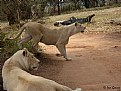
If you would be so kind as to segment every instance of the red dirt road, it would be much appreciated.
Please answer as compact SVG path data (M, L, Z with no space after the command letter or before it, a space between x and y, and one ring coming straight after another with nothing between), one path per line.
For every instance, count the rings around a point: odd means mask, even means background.
M32 72L33 74L41 76L55 81L59 83L67 86L73 89L74 89L77 87L79 87L83 89L83 91L121 91L121 33L98 33L100 34L92 33L85 33L83 34L78 34L71 37L68 45L67 46L67 50L68 56L72 58L72 61L64 61L66 60L62 57L58 57L54 54L58 53L58 50L53 46L47 46L43 45L44 50L44 54L40 55L37 56L38 59L40 59L41 63L38 71L34 72ZM0 77L0 91L4 91L2 89L2 80ZM2 67L3 63L1 63L2 61L0 63L0 68Z
M68 56L72 58L72 61L65 61L64 58L60 57L58 57L54 54L58 53L58 50L53 46L47 46L43 45L44 49L45 49L44 54L45 59L40 57L38 58L42 61L41 62L39 70L34 74L41 76L51 79L59 83L70 87L74 89L77 87L81 87L83 90L84 91L121 91L121 33L106 33L108 34L100 33L99 34L93 33L86 33L84 34L78 34L71 37L68 45L67 46L67 50Z

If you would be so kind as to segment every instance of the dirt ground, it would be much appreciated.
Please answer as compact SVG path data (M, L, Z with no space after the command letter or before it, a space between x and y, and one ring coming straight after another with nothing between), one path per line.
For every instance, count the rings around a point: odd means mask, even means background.
M64 58L60 57L57 57L55 54L59 51L53 46L47 46L43 45L44 49L45 49L44 53L44 58L39 57L39 58L41 62L39 70L34 74L41 76L51 79L61 84L67 85L68 86L72 88L80 87L84 90L82 91L120 91L121 89L121 43L121 33L98 33L100 34L92 33L86 33L84 34L78 34L72 37L71 38L69 43L67 46L67 48L68 56L72 58L74 60L70 61L65 61Z
M116 33L91 33L77 34L71 37L68 45L67 46L67 50L68 56L72 58L72 61L64 61L66 60L62 57L58 57L54 54L58 53L58 51L55 46L47 46L42 44L42 45L44 49L44 54L38 55L37 56L37 57L41 62L40 66L38 71L31 73L40 76L42 76L46 78L51 79L59 83L70 87L74 89L77 87L81 87L83 90L84 91L121 91L121 33L119 32ZM0 91L4 91L2 89L2 82L0 82ZM2 67L3 63L4 62L0 61L0 68Z
M121 91L121 32L109 32L105 33L101 32L86 32L83 34L79 33L71 37L68 45L67 46L67 52L68 56L72 58L72 61L64 61L66 60L62 57L59 57L55 55L58 51L55 46L47 46L42 44L44 50L44 54L38 55L37 54L37 58L41 61L38 71L31 73L33 74L47 78L55 81L59 83L67 86L74 89L78 87L82 88L83 90L84 91ZM4 91L2 89L2 78L0 78L0 91ZM2 68L3 62L4 61L0 61L0 68ZM118 26L118 29L121 30L121 26ZM121 8L116 9L121 11ZM96 27L95 30L98 28L99 30L99 27ZM100 29L104 28L104 26L100 28ZM97 24L97 21L94 23ZM113 26L114 28L116 27L114 26Z
M37 57L41 62L40 66L38 71L32 73L36 75L45 77L46 78L51 79L59 83L70 87L74 89L77 87L81 87L83 90L84 91L121 91L121 33L117 32L118 33L91 33L77 34L71 37L68 45L67 46L67 50L68 56L72 58L72 61L64 61L66 60L62 57L58 57L54 54L58 53L58 50L53 46L47 46L43 45L44 50L44 54L40 55L37 56ZM1 68L3 64L1 60ZM1 86L1 88L0 91L3 91ZM2 85L2 81L0 84Z

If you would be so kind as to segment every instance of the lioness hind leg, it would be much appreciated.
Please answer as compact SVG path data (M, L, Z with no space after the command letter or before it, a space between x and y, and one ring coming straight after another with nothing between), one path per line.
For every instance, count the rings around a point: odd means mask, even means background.
M40 42L34 42L33 47L34 51L37 53L39 53L38 48L38 43Z
M38 50L38 44L42 38L43 34L41 33L33 37L33 43L34 41L33 46L34 52L39 53L41 52Z
M67 60L65 61L71 61L71 58L68 58L67 55L65 45L63 45L59 43L57 43L56 46L59 51L60 52L62 56L65 56L63 57Z
M22 49L22 44L32 39L33 38L29 35L26 35L25 37L18 42L18 45L19 49Z
M38 43L40 42L40 38L38 37L36 38L33 39L34 44L33 42L33 48L36 53L40 53L40 51L38 49Z

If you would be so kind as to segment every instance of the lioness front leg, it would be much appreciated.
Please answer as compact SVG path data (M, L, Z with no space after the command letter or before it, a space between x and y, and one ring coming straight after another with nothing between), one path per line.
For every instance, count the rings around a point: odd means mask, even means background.
M71 61L72 59L67 57L67 55L65 45L60 44L62 43L57 43L56 46L59 51L61 54L62 55L63 55L66 60L67 61Z

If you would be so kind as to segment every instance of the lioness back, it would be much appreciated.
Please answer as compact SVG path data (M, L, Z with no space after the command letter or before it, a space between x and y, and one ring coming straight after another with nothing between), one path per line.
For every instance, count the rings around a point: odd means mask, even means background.
M24 30L25 28L25 35L18 43L19 50L20 48L21 50L23 46L22 45L26 42L30 41L32 38L33 42L33 45L32 45L35 50L35 52L39 53L37 52L39 52L38 47L38 43L41 42L47 45L55 45L58 50L61 54L60 55L64 57L66 60L67 61L71 61L71 58L68 57L66 51L66 45L67 45L69 41L69 37L70 37L75 34L80 33L80 32L83 33L86 28L87 27L84 27L78 23L73 24L66 27L65 27L58 29L50 29L44 26L43 26L39 23L34 22L30 22L28 23L27 23L20 28L20 31L18 35L14 38L12 39L15 39L19 37L22 33Z

